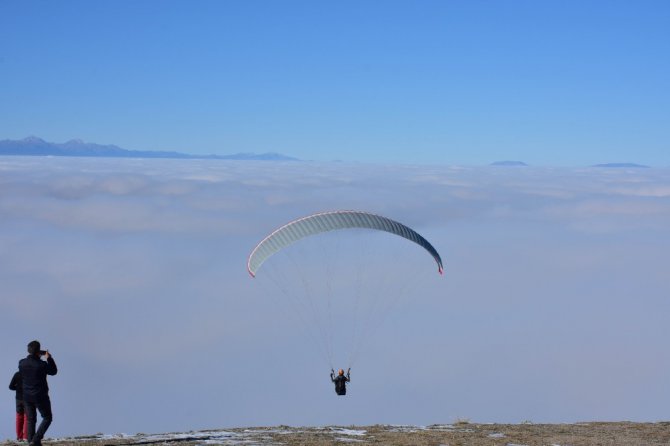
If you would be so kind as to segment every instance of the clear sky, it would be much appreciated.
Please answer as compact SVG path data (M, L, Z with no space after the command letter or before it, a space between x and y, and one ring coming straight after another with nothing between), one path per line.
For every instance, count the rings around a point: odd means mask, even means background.
M0 6L0 139L20 139L32 134L57 143L76 138L138 150L174 150L193 153L279 152L304 159L379 162L484 164L512 158L538 165L586 165L605 162L635 162L657 166L670 165L670 104L670 3L666 1L342 1L332 2L292 1L1 1Z

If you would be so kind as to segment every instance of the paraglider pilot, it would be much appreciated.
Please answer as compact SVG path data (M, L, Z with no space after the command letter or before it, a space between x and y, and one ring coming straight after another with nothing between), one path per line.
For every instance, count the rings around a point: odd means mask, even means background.
M339 369L337 377L333 369L331 369L331 375L330 373L331 380L335 385L335 390L337 394L341 396L346 395L346 382L350 382L350 367L347 371L346 377L343 369Z

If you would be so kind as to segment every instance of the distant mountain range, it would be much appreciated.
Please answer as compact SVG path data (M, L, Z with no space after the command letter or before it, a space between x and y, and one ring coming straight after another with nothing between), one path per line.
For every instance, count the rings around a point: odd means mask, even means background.
M589 166L591 167L614 168L649 168L650 166L643 165L634 163L605 163L603 164L597 164ZM516 167L519 166L529 166L525 163L520 161L498 161L490 164L492 166Z
M0 156L46 156L136 158L208 159L231 160L293 161L300 161L299 159L274 152L270 152L258 154L254 153L239 153L228 155L199 155L189 154L172 151L153 151L127 150L114 145L103 145L85 142L79 139L75 139L62 143L52 143L37 137L32 136L19 140L0 140ZM591 167L614 168L649 168L650 166L632 163L606 163L589 166ZM492 162L490 166L515 167L529 166L525 162L510 160Z
M504 160L506 161L497 161L490 164L492 166L497 166L514 167L523 166L527 166L529 165L521 161Z
M298 161L298 159L280 154L271 152L259 154L251 153L240 153L229 155L195 155L169 151L149 151L127 150L114 145L101 145L93 143L88 143L78 139L74 139L61 144L48 142L40 138L32 136L21 140L0 140L0 155L29 156L102 157L127 158L165 158L188 159L252 160L275 161Z
M595 167L616 168L649 168L650 166L643 165L632 163L607 163L603 164L598 164L590 166L591 167Z

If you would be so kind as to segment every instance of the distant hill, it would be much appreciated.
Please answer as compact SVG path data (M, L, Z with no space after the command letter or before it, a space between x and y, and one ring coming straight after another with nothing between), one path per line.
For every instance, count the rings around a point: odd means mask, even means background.
M643 165L632 163L607 163L603 164L598 164L590 166L591 167L595 167L616 168L649 168L650 166Z
M165 158L190 159L252 160L277 161L297 161L297 159L277 153L270 152L261 154L249 153L240 153L229 155L195 155L169 151L149 151L127 150L114 145L101 145L93 143L88 143L78 139L74 139L61 144L48 142L40 138L32 136L21 140L0 140L0 156L6 155L21 156L52 156L135 158Z
M514 167L523 166L527 166L529 165L521 161L504 160L506 161L497 161L490 164L492 166L497 166Z

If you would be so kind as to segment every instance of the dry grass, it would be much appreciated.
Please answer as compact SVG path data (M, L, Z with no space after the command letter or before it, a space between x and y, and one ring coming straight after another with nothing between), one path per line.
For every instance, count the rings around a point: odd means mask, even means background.
M447 425L435 425L426 427L381 425L358 427L299 428L284 426L272 428L237 428L220 431L195 432L183 434L169 434L153 436L141 434L133 436L103 438L99 436L81 437L44 441L45 446L117 446L175 444L182 446L211 445L283 445L318 446L338 444L401 446L502 446L516 445L537 446L637 446L670 445L670 423L597 422L570 424L479 424L460 419L460 422ZM1 445L11 446L14 442L6 442Z

